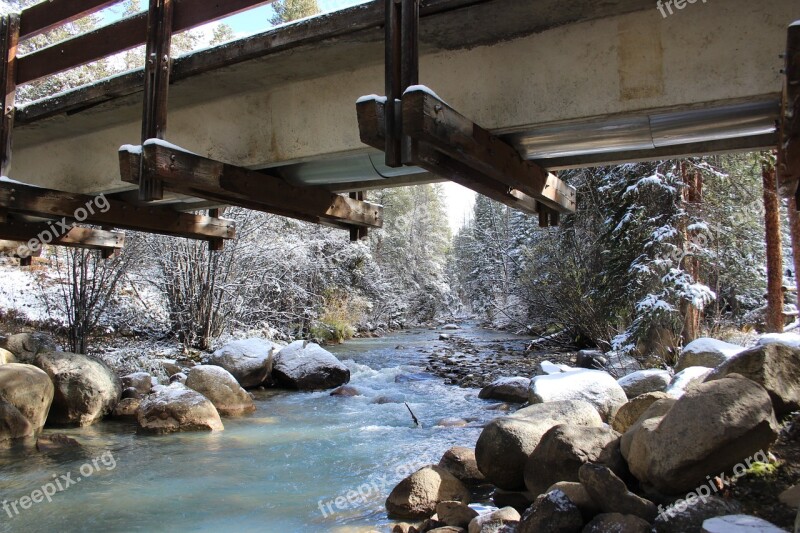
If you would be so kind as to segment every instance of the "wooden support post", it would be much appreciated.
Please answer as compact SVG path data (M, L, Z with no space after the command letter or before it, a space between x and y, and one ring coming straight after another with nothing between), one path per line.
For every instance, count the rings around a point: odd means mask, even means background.
M17 52L20 30L20 20L18 15L10 14L0 19L0 58L2 58L2 65L0 65L0 87L2 99L2 108L3 114L0 126L0 171L4 176L9 174L12 149L12 136L14 123L17 61Z
M387 99L386 106L385 133L385 161L387 166L394 168L402 166L401 147L401 127L400 109L397 103L401 99L403 90L401 76L402 48L401 22L402 18L402 7L401 0L385 0L386 10L385 33L385 86Z
M350 242L357 242L365 239L368 237L369 231L367 227L352 226L350 229ZM349 197L354 200L362 202L365 200L365 195L364 191L358 191L349 193Z
M30 267L32 264L32 256L28 256L24 257L20 257L19 260L19 266L22 267Z
M800 21L795 21L788 29L787 46L785 54L785 76L779 125L778 175L779 189L784 197L796 196L795 204L800 208L800 190L797 185L800 180Z
M224 248L224 239L213 239L208 241L209 251L211 252L222 251ZM220 208L209 209L208 213L209 217L216 218L220 218L222 211Z
M167 125L167 109L169 82L172 62L170 56L173 15L173 0L150 0L146 50L143 117L142 122L142 143L153 138L164 139ZM163 199L163 186L160 181L142 172L140 174L139 197L143 202Z

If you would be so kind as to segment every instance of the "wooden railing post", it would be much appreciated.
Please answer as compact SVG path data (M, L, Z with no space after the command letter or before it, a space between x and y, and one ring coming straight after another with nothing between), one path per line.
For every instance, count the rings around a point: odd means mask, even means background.
M0 84L2 88L2 103L3 117L0 126L0 171L7 176L10 165L12 149L12 136L14 123L16 84L17 50L20 31L20 22L19 15L11 14L0 19L0 57L2 57L2 65L0 75Z

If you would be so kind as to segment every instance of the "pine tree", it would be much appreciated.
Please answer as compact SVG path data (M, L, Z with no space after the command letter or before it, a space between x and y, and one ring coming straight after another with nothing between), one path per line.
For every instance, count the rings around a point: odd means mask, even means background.
M319 14L320 10L317 0L280 0L272 4L275 14L270 20L271 24L278 25Z

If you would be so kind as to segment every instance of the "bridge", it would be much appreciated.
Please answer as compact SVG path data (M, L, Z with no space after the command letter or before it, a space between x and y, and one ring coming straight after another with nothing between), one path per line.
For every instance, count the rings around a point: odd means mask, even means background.
M41 194L18 183L16 195L0 182L0 209L29 216L67 216L81 198L104 193L129 214L95 222L101 225L204 238L215 243L232 236L234 229L212 210L222 205L235 204L356 230L381 225L381 208L363 200L362 190L452 179L518 209L539 214L544 224L557 223L559 213L574 211L574 192L551 174L559 169L781 147L784 190L794 195L798 176L798 73L797 28L800 6L795 0L676 0L656 3L651 0L430 0L420 2L375 0L348 9L308 19L174 59L160 92L145 68L14 108L13 125L3 128L14 144L4 155L9 177L53 194L46 209L18 203L26 193L33 205ZM160 39L152 27L159 0L151 1L150 15L119 23L114 33L101 30L14 60L12 87L40 79L45 73L107 55L109 35L117 35L123 46L147 43L150 51L169 43L170 33L191 27L190 10L205 21L222 16L207 0L166 0L170 24ZM391 28L386 6L406 4L418 15ZM143 135L142 99L152 101L150 134ZM393 67L399 78L409 67L414 82L390 87ZM143 159L156 189L143 194ZM227 13L265 2L228 1ZM404 139L403 157L390 153L395 137ZM209 218L184 213L212 208ZM96 7L114 3L80 0Z

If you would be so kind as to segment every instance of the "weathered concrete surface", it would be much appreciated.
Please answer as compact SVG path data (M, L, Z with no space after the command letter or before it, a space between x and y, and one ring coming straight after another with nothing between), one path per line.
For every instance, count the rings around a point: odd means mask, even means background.
M665 20L650 0L619 0L611 2L539 0L497 0L422 18L421 80L462 113L483 126L501 133L523 132L545 124L620 116L637 116L661 110L776 98L781 86L779 55L785 46L786 26L800 17L800 4L792 0L766 0L757 3L744 0L690 4ZM347 155L372 153L360 143L354 103L360 95L384 92L382 31L377 26L346 33L326 42L311 44L178 81L171 87L168 140L200 154L241 165L258 168L312 160L334 160ZM24 182L75 192L115 191L131 188L119 180L117 147L139 141L140 94L134 93L74 114L61 115L16 127L11 177ZM375 2L354 9L375 9Z

